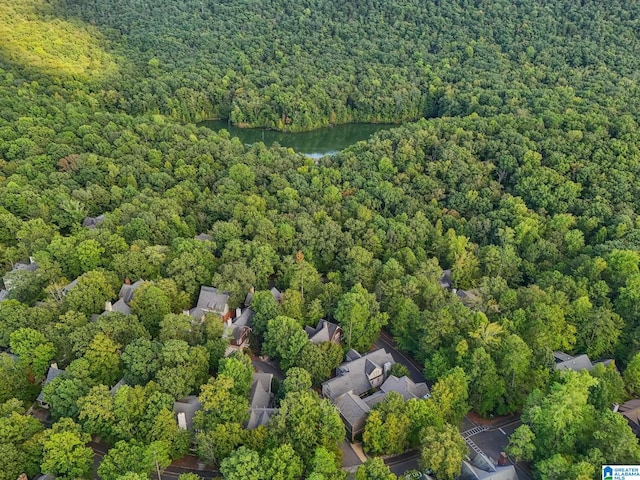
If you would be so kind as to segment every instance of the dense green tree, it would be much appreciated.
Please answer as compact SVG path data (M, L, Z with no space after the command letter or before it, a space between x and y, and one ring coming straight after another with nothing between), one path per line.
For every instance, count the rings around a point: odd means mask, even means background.
M153 378L159 367L159 353L161 348L160 344L152 342L145 338L139 338L126 346L121 356L123 367L123 377L127 384L132 385L143 385Z
M360 351L367 351L378 336L381 328L387 323L388 315L379 311L379 306L374 295L367 292L360 284L356 284L352 289L341 298L337 307L335 315L338 322L343 329L344 333L344 340L348 348L353 348Z
M335 450L345 434L344 427L336 410L326 399L321 399L312 391L290 392L281 403L279 411L271 420L269 424L269 432L271 436L278 444L287 443L291 445L307 465L311 460L316 447L324 447L331 451Z
M393 480L397 478L384 463L382 459L378 457L374 457L369 459L357 469L355 477L356 480Z
M431 470L440 478L452 480L458 476L461 470L462 461L467 453L466 443L456 428L452 425L447 424L439 428L433 427L427 427L423 430L423 434L421 456L421 464L422 468Z
M135 292L130 304L132 313L136 315L148 331L153 335L157 335L159 331L161 322L172 310L170 300L168 296L162 288L146 281Z
M295 366L301 352L305 346L309 343L308 336L297 321L291 318L282 316L278 316L268 322L267 329L264 336L263 351L278 360L282 369L286 371L291 367Z
M90 271L79 277L78 282L66 295L64 299L64 304L68 310L72 310L89 315L102 312L105 306L105 302L111 300L116 296L110 280L103 272L97 271Z
M61 421L53 425L51 430L44 432L43 447L42 471L53 475L57 478L70 480L78 478L85 478L89 476L92 467L93 457L93 451L85 445L90 441L90 436L82 432L81 427L69 419L62 419Z

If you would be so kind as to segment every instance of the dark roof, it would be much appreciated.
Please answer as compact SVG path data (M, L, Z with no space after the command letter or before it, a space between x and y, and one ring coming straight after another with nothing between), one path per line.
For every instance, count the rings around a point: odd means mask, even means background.
M13 265L12 272L19 271L29 271L33 272L37 270L38 268L38 264L30 258L30 259L29 263L23 262L19 262Z
M322 385L322 393L333 400L339 396L350 391L356 395L360 395L367 391L372 387L369 375L378 367L384 369L384 365L388 363L392 365L395 363L392 356L383 349L379 349L353 360L342 363L336 370L336 377L326 381Z
M250 392L250 416L246 428L250 430L266 424L272 416L278 410L271 407L272 398L271 387L273 374L258 372L253 372L253 381Z
M248 307L249 306L250 306L253 300L254 293L251 289L247 294L244 301L244 306Z
M187 429L191 429L193 425L193 418L196 412L201 409L202 405L198 398L195 396L188 396L179 401L174 402L173 411L178 418L182 413L184 416Z
M312 343L317 344L322 342L331 341L335 334L341 327L336 324L327 321L321 318L315 328L308 326L305 327L305 330L309 337L309 339Z
M126 385L127 385L125 379L124 381L124 378L120 380L110 389L110 393L113 395L121 388Z
M197 240L202 241L212 241L213 239L214 238L210 235L205 233L201 233L195 236L196 241Z
M258 372L253 372L253 381L250 392L250 408L254 409L257 408L266 408L270 406L272 396L271 393L271 386L273 375L274 374Z
M348 426L353 436L363 429L370 407L358 396L351 391L349 391L341 395L336 398L334 404L343 419Z
M88 216L83 219L82 223L82 227L89 228L94 228L98 225L104 221L105 216L106 215L102 214L96 217L90 217Z
M379 389L385 393L396 392L402 395L405 401L414 398L426 398L431 394L426 383L414 383L408 376L398 377L391 375L385 381Z
M478 453L471 462L463 461L461 476L460 474L459 480L518 480L518 475L513 465L502 466L498 466L491 460L482 453Z
M632 399L619 406L618 412L624 417L632 430L636 436L640 436L640 399Z
M274 287L270 289L271 292L274 297L275 300L279 302L281 300L282 296L282 292L281 292L276 288Z
M439 281L441 286L444 288L451 288L452 284L451 275L452 271L450 269L446 270L443 270L441 277Z
M65 295L76 286L79 280L79 278L76 278L64 287L63 287L62 291L64 295Z
M50 365L46 378L42 384L43 388L56 378L61 375L65 373L65 370L59 369L55 363ZM36 400L41 403L43 402L43 392L42 389Z
M253 310L250 308L245 308L241 313L241 315L237 317L233 320L233 324L237 326L251 326L252 322L252 318L254 314Z
M141 279L132 284L126 284L128 283L123 284L119 292L119 297L122 301L128 305L131 301L134 295L135 291L143 285L144 281L145 280L141 280Z
M229 293L221 291L216 288L207 286L202 286L196 307L190 311L190 315L195 318L201 318L206 312L212 312L224 315L228 307Z

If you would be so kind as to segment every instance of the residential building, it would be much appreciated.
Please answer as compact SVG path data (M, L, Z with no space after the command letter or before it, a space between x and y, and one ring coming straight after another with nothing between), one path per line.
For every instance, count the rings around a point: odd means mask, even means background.
M317 344L323 342L332 342L338 344L341 342L343 332L341 327L331 322L321 319L315 328L308 326L304 328L309 337L309 339L312 343Z
M188 314L198 321L202 321L206 313L214 313L220 316L223 321L227 321L233 315L228 306L229 294L230 293L221 291L216 288L207 286L202 286L196 307L190 310Z
M554 351L555 369L558 370L572 370L577 371L586 370L591 371L596 365L601 364L607 367L614 361L611 359L604 360L600 362L592 363L588 356L586 354L582 354L575 357L560 351Z
M236 311L236 316L233 320L229 318L225 323L223 334L223 337L229 340L229 345L225 353L225 357L236 351L240 351L249 346L249 338L251 330L251 320L254 313L249 307L242 310L239 307Z
M272 407L273 402L272 383L273 375L269 373L253 372L253 381L250 392L250 416L246 428L250 430L262 425L266 425L270 419L278 410Z
M363 356L351 349L346 356L347 360L336 369L336 377L326 381L322 385L322 391L323 395L335 403L336 398L350 391L355 395L360 396L365 393L382 385L388 374L391 367L395 362L392 356L383 349L379 349Z
M395 392L401 395L405 401L414 398L424 399L429 398L429 390L426 383L415 383L406 376L400 378L390 375L380 387L380 390L370 395L361 398L350 391L337 397L334 402L346 426L348 435L351 441L354 441L355 437L364 430L366 419L370 410L376 405L384 400L391 392Z
M640 437L640 399L633 399L628 401L621 405L614 405L614 410L620 413L627 421L630 427L637 437Z
M193 419L196 412L202 408L202 404L196 396L190 395L179 401L174 402L173 409L179 427L184 430L193 430Z
M57 377L64 374L66 370L58 369L57 363L52 363L48 370L46 378L42 384L42 389ZM49 408L48 404L44 401L43 394L42 390L36 399L40 406L44 408Z
M82 227L92 229L94 229L100 224L104 221L105 216L106 215L102 214L96 217L90 217L88 216L83 219L82 223Z
M462 471L458 479L461 480L518 480L518 476L514 466L509 464L501 465L497 465L483 453L479 453L470 461L464 460L462 464Z
M2 278L4 286L7 293L11 291L15 287L16 283L20 276L27 272L35 272L39 267L33 258L34 257L29 257L29 262L19 262L14 264L11 271L7 272Z

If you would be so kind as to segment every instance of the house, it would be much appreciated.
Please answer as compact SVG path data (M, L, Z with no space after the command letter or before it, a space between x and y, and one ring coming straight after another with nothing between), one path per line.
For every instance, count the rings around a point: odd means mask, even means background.
M224 292L213 287L206 286L202 286L196 307L190 310L188 315L199 321L203 320L205 313L214 313L220 316L223 321L227 321L233 315L229 309L228 301L230 296L228 292Z
M270 289L270 290L275 300L279 303L281 303L283 298L283 293L278 290L278 289L274 287Z
M236 316L233 320L229 319L225 322L223 337L229 340L229 345L225 353L225 357L236 351L240 351L249 346L249 337L251 330L251 320L254 313L250 308L245 308L243 312L239 307L236 311Z
M65 296L76 286L79 280L79 278L76 278L64 287L62 289L62 295Z
M255 293L255 289L256 288L252 287L251 288L247 294L244 301L244 306L248 307L249 306L250 306L253 300L253 297ZM270 291L275 299L279 304L282 300L282 292L281 292L276 288L274 287L270 289Z
M254 429L262 425L266 425L271 417L278 411L272 407L273 395L271 390L273 375L268 373L253 372L253 381L250 392L250 416L246 426L249 430Z
M184 430L191 430L193 427L193 419L196 412L202 408L202 404L196 396L190 395L179 401L174 402L173 409L179 427Z
M572 370L577 371L586 370L591 371L596 365L601 364L607 367L614 361L609 359L593 364L586 354L582 354L574 357L561 351L554 351L555 369L558 370Z
M640 437L640 399L632 399L619 406L614 404L614 410L620 413L627 421L630 427L636 436Z
M110 394L113 395L115 395L119 389L128 384L126 382L123 377L122 379L117 382L110 390Z
M452 272L451 269L446 269L448 270L443 270L441 277L439 281L440 285L442 288L451 289L453 285L451 277Z
M204 242L209 241L213 241L213 237L210 235L205 233L201 233L193 237L197 240Z
M364 430L366 419L370 410L376 405L381 402L392 392L396 392L403 396L405 401L414 398L420 398L425 399L429 397L429 391L428 386L424 383L415 383L406 376L400 378L390 375L380 387L379 391L362 398L350 391L338 396L334 402L346 427L350 440L354 441L355 437Z
M501 462L497 465L483 453L478 453L471 461L463 460L462 470L458 480L518 480L518 476L516 471L514 465L500 465Z
M58 369L58 368L56 363L52 363L47 373L46 378L42 384L42 389L52 381L59 376L64 374L66 370ZM48 404L44 403L43 394L43 389L40 393L36 399L40 406L44 408L48 408Z
M104 221L105 216L106 215L102 214L96 217L90 217L88 216L83 219L82 223L82 227L92 229L94 229L100 224Z
M393 357L383 349L379 349L363 356L351 349L346 355L347 361L341 364L336 370L336 377L326 381L322 385L322 391L323 395L335 403L336 398L350 391L355 395L360 396L370 390L379 387L384 381L394 363Z
M338 344L340 344L342 336L342 328L335 324L322 319L320 319L316 328L308 326L304 328L309 337L309 339L312 343L317 344L323 342L332 342Z
M125 282L122 286L119 292L119 299L113 304L109 301L105 301L105 307L104 312L100 315L105 315L112 312L117 312L129 315L131 313L130 302L132 301L135 291L144 284L144 280L139 280L132 284L130 283L129 279L125 279ZM92 315L91 320L95 321L100 317Z
M33 257L29 257L29 262L19 262L13 265L12 270L6 273L2 278L4 285L6 291L9 292L15 287L16 281L21 274L25 272L35 272L39 268L38 264L34 261Z

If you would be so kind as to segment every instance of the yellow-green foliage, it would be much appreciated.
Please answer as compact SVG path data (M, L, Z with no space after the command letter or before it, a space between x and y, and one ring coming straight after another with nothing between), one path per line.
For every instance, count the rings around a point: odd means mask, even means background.
M5 60L61 79L68 78L79 80L95 79L116 71L114 59L99 46L100 35L94 28L78 23L73 23L54 17L50 8L41 0L0 0L0 57Z

